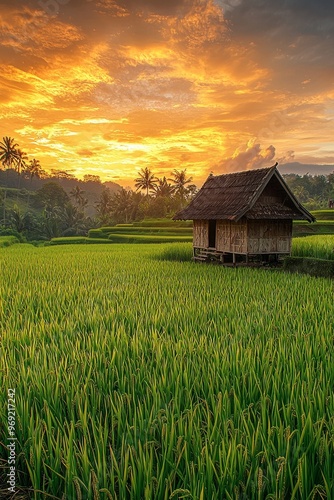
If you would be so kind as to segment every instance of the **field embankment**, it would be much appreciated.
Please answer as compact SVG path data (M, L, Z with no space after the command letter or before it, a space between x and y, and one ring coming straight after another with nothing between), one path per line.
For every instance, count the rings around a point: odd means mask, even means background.
M287 271L294 273L300 273L307 274L311 276L318 277L334 278L334 261L314 258L300 257L291 257L293 256L284 258L283 269Z
M312 211L312 215L316 218L316 223L310 223L303 221L294 221L293 226L293 236L297 237L300 236L325 235L334 234L334 209L330 209L326 210L318 210Z
M148 243L146 244L159 243L188 242L192 242L192 222L187 221L185 222L177 221L175 222L169 219L148 219L141 222L130 224L120 224L108 227L108 226L89 230L87 238L52 238L51 245L86 243L97 243L101 242L108 243Z
M321 277L334 278L334 235L319 235L315 236L309 236L297 238L294 238L292 242L292 252L291 257L285 257L283 268L287 271L308 274L312 276Z

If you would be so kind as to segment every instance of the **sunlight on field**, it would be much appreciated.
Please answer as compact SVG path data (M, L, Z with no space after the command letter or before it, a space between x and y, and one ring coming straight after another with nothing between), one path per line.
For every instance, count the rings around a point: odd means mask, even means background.
M17 245L1 251L0 313L1 323L1 370L4 376L2 399L6 395L8 386L16 389L18 454L16 483L61 498L64 493L68 499L163 499L187 497L195 499L274 498L309 498L317 491L330 498L334 480L333 427L334 401L333 391L334 373L332 355L334 314L332 281L254 269L232 269L165 260L177 255L184 256L191 246L183 243L173 255L170 245L115 245L34 248ZM5 403L1 400L1 424L6 422ZM7 451L2 446L1 459L7 460Z

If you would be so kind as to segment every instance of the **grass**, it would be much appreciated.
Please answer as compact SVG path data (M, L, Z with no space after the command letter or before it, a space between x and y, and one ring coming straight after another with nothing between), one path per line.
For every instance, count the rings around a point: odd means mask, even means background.
M284 259L283 267L285 271L297 273L302 273L317 277L324 277L334 279L334 260L328 260L316 258L304 257L291 257L291 256Z
M299 236L318 235L334 234L334 221L324 221L312 223L306 223L302 221L295 221L293 224L293 236L295 237Z
M0 425L6 430L6 397L9 386L16 388L17 483L26 498L44 499L44 493L57 498L82 499L229 499L331 498L334 487L333 419L334 409L334 370L332 356L334 313L331 280L250 269L230 269L157 259L171 252L171 245L142 245L139 252L132 245L111 245L37 248L15 245L1 252L0 308L2 389L0 399ZM7 461L8 451L2 446L0 453L1 461ZM6 471L2 470L0 483L4 485ZM183 253L186 247L180 244L177 252Z
M329 209L325 210L318 210L312 211L312 213L317 220L330 220L334 221L334 209Z
M0 193L3 197L6 192L6 198L5 205L7 211L14 209L15 205L17 206L22 213L24 213L28 211L32 213L39 213L38 209L34 208L33 203L35 196L35 192L30 192L26 189L8 188L0 187Z
M193 224L192 220L186 221L179 220L175 221L171 219L157 218L153 218L151 219L145 219L142 221L133 223L133 226L138 227L191 227L192 229Z
M14 244L19 243L19 240L14 236L0 236L0 248L2 248L10 246Z
M107 238L94 239L80 236L74 236L72 237L60 237L52 238L49 244L53 246L56 245L61 245L86 244L109 244L112 242Z
M150 227L146 226L147 227L134 227L136 226L130 227L116 226L113 228L101 228L100 230L103 232L107 232L110 234L118 233L121 234L162 234L188 235L192 235L193 231L192 227L176 227L172 226L168 227L153 227L155 226Z
M88 234L90 238L98 238L105 237L111 235L125 234L126 235L141 235L174 236L192 236L193 232L192 228L168 227L144 227L146 228L138 227L130 227L116 226L114 227L104 227L97 229L91 229Z
M114 243L157 243L180 242L192 242L192 227L185 226L181 227L176 223L170 220L161 219L163 220L144 221L143 223L137 223L137 225L123 224L111 227L102 227L98 229L89 230L88 237L96 241L102 238L108 238ZM149 222L156 225L148 226Z
M300 238L294 238L292 241L292 256L297 257L306 257L329 260L334 260L334 235L325 235L319 236L308 236Z
M192 235L184 236L186 235L173 235L167 234L163 235L157 234L129 234L111 233L108 238L114 243L158 243L181 242L192 242Z
M193 254L193 249L191 243L185 243L175 244L176 243L169 245L165 245L161 251L157 255L157 259L160 260L184 262L190 262L192 258Z

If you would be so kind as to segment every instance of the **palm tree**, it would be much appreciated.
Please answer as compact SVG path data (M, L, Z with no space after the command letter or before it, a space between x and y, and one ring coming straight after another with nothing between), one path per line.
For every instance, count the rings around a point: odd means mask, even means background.
M23 169L24 174L28 175L30 179L30 183L32 183L33 176L39 178L42 174L44 172L42 168L41 167L40 162L34 158L33 160L30 160L29 164L24 164L24 171ZM30 204L30 191L29 189L28 200L28 208Z
M83 213L85 212L85 208L88 206L88 202L89 202L88 198L82 198L81 202L80 203L80 207Z
M110 205L112 212L112 214L118 222L123 222L128 223L133 207L133 191L122 188L121 190L117 192L112 196Z
M4 167L7 167L7 174L8 176L8 171L12 166L12 165L17 159L17 149L18 145L13 138L7 136L3 138L3 142L0 142L0 161ZM6 197L7 191L5 188L4 194L3 215L3 219L5 225L6 223Z
M138 189L146 190L146 195L148 198L149 192L149 190L153 190L156 185L157 181L157 179L151 171L151 170L146 167L145 168L145 169L142 168L137 179L135 179L135 183L136 191L140 190Z
M165 176L162 178L158 179L158 183L154 186L153 190L156 197L169 197L172 195L173 191L173 186L169 183L168 182Z
M35 177L40 177L43 171L40 164L39 160L36 160L35 158L32 160L30 160L30 164L29 165L25 165L24 172L28 174L30 178L31 183L34 176Z
M0 143L0 160L3 165L8 168L12 168L12 164L16 162L18 158L17 149L18 145L13 138L6 136L7 137L3 137L3 141L1 142Z
M187 178L186 169L180 171L174 168L171 179L168 179L174 184L173 188L173 192L177 194L180 198L181 204L182 206L187 194L194 191L197 187L193 184L191 184L193 179L192 177Z
M102 192L98 201L95 205L96 210L97 214L97 218L98 218L100 223L104 225L108 223L110 219L110 215L111 209L110 205L111 203L111 194L109 189L105 188Z
M28 157L26 153L20 149L17 149L17 152L16 165L18 177L18 181L17 186L19 190L20 186L21 176L22 167L25 168L26 164L26 160L28 160ZM18 198L18 191L17 193L17 200Z
M61 219L63 226L64 231L72 230L76 234L84 229L85 223L85 218L83 212L78 209L79 208L74 206L70 203L68 203L62 208L61 215Z
M70 192L70 194L74 199L78 208L79 209L80 209L82 214L84 214L85 210L85 209L88 205L88 199L83 196L85 192L85 191L81 189L79 185L76 185Z
M28 160L28 158L27 154L20 149L17 149L16 154L16 160L17 172L19 176L20 174L23 166L24 169L26 166L26 160Z
M10 218L11 225L16 231L20 233L21 232L25 229L26 214L22 213L22 212L18 206L15 203L13 208L10 212L9 218Z
M70 195L74 198L75 201L78 206L81 206L83 200L84 200L83 196L84 192L80 187L81 186L77 185L70 191Z

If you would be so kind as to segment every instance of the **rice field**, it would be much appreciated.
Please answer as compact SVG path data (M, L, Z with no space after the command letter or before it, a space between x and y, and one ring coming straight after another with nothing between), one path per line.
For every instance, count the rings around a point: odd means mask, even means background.
M292 256L316 258L319 259L334 260L334 235L321 235L316 236L308 236L297 238L292 239Z
M5 444L7 435L7 388L16 389L16 428L17 446L16 483L24 498L161 500L187 498L195 500L228 499L330 499L334 490L334 445L333 282L329 280L254 269L232 269L176 261L173 257L184 255L185 245L171 252L171 245L129 245L115 244L39 248L17 245L1 250L0 312L1 344L0 368L2 376L0 415L1 442ZM5 498L7 449L1 446L0 498Z

